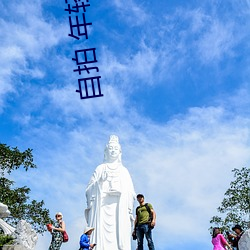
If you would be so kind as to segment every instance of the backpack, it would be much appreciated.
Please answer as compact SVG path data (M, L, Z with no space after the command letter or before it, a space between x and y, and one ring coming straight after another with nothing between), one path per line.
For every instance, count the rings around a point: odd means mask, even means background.
M147 210L148 214L149 212L149 217L148 224L151 229L155 228L153 227L155 226L151 226L151 223L153 219L153 215L149 206L148 207L148 203L146 203L142 206L145 206ZM140 207L139 205L136 209L136 214L138 217L138 210Z

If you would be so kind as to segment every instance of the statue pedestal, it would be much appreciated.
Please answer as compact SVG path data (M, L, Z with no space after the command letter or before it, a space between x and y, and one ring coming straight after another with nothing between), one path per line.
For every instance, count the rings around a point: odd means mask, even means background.
M6 245L1 248L3 250L25 250L27 249L23 246L19 245Z

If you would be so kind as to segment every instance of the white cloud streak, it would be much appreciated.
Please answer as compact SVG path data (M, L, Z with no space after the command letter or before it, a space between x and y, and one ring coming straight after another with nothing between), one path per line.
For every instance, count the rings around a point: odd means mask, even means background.
M235 45L237 41L234 36L234 30L230 24L226 25L222 24L217 21L213 21L208 29L201 37L198 41L197 43L198 49L198 51L201 56L200 58L203 63L209 63L215 60L216 61L220 61L222 58L233 55L233 48Z
M130 26L139 26L145 23L148 17L149 19L149 15L143 8L141 4L141 6L133 1L134 0L129 0L125 2L124 2L120 0L114 0L113 3L119 13L119 16L121 16L125 22L129 23Z
M44 56L45 50L54 46L62 39L62 26L53 26L53 24L46 21L42 15L42 9L40 1L33 2L21 1L14 1L8 5L2 7L3 13L11 13L13 20L9 20L8 15L0 17L1 33L1 40L0 51L1 55L0 74L0 84L1 82L0 93L1 99L9 92L15 92L17 87L21 82L21 76L29 75L33 78L43 78L44 74L43 70L38 68L38 66L30 65L30 60L33 60L33 64L36 64L37 60ZM0 102L0 110L2 110L4 103ZM14 77L18 74L18 78Z

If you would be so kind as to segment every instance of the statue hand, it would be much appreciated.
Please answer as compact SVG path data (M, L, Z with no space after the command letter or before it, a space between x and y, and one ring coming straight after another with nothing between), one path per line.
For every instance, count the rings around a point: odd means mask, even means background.
M101 178L102 181L105 181L107 179L108 175L106 171L103 171Z
M135 221L134 216L133 218L133 214L130 213L130 221L133 221L131 222Z

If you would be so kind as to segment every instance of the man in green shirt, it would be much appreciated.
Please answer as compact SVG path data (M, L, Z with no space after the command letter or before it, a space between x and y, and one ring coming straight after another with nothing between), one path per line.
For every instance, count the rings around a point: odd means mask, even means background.
M144 201L144 197L142 194L138 194L137 197L137 201L138 201L140 205L136 208L136 214L134 230L133 235L136 235L138 244L138 250L143 250L143 242L144 236L145 234L148 244L148 246L149 250L155 250L154 245L152 238L152 230L155 225L156 219L156 214L151 204L149 203L145 203Z

